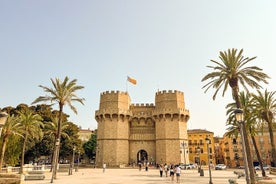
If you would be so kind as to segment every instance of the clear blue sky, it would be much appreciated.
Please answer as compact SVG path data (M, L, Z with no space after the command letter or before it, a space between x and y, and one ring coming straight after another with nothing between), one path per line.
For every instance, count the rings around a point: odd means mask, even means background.
M275 60L276 42L276 1L266 1L252 0L240 1L216 0L212 1L200 0L189 1L139 0L103 0L99 1L87 0L76 1L68 0L53 0L41 1L33 0L17 1L1 0L0 5L0 55L1 69L0 108L11 106L15 107L21 103L29 104L38 97L45 94L38 84L51 87L50 78L56 78L64 79L65 75L72 79L78 79L78 84L86 87L77 95L86 99L85 106L74 104L78 109L78 115L74 115L67 107L64 112L70 115L69 120L84 128L94 129L98 126L93 115L99 107L100 93L106 91L115 90L126 91L126 75L137 78L137 86L127 84L132 103L153 103L156 90L178 90L184 92L186 108L190 110L191 117L188 123L189 129L200 128L212 131L217 135L222 136L225 132L225 107L227 103L232 102L230 90L223 99L220 93L215 102L212 98L214 90L204 94L202 79L204 75L211 72L206 66L211 64L210 59L218 60L219 52L231 48L244 49L244 55L249 57L258 56L250 65L255 65L261 68L271 77L269 85L263 85L264 89L275 90L276 84Z

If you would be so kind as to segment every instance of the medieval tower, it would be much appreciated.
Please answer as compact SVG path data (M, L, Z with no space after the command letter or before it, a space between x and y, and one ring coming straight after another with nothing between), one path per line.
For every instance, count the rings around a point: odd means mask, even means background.
M155 104L131 104L129 94L125 92L114 91L101 93L99 109L95 113L95 118L98 122L97 139L96 164L100 167L104 162L110 166L119 166L126 165L130 163L145 162L145 161L155 163L189 163L189 155L182 150L183 144L188 145L187 126L187 122L190 116L189 111L185 108L184 93L179 91L160 91L155 94Z

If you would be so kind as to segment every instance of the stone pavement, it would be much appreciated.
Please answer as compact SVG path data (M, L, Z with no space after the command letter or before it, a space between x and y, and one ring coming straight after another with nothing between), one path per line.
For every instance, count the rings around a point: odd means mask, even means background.
M169 177L159 177L159 170L151 168L147 171L144 170L140 171L137 169L106 169L104 173L102 169L93 169L95 168L87 169L83 169L79 168L78 172L73 172L73 175L69 175L65 172L58 173L57 178L54 182L56 184L176 184L176 181L171 181ZM209 184L209 177L208 170L204 170L204 176L199 176L198 170L182 170L181 177L181 183L190 184ZM237 179L237 184L246 184L245 178L243 177L239 179L236 177L238 176L233 173L234 169L230 169L226 170L212 170L212 180L214 184L229 184L228 179L233 178ZM24 184L50 184L51 173L48 171L46 171L46 176L45 180L29 181L24 181ZM272 177L274 182L276 180L276 176L268 175L268 176Z

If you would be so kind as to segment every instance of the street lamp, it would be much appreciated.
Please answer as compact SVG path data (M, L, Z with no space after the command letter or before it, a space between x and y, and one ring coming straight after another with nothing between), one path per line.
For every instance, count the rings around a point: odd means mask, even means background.
M199 156L199 162L198 173L200 173L201 169L201 165L200 154L201 150L199 146L197 148L197 152Z
M211 171L210 164L210 152L209 145L211 142L209 138L207 136L206 138L205 141L206 139L207 148L207 152L208 156L207 154L208 159L208 163L209 175L209 184L213 184L212 179Z
M183 141L181 144L183 149L184 157L184 169L186 169L186 143Z
M6 112L0 112L0 138L1 136L2 129L6 122L8 115Z
M251 183L250 182L249 174L248 165L247 155L245 149L246 149L244 133L244 128L245 128L243 123L244 119L243 110L239 108L234 111L236 120L238 123L240 128L240 132L241 136L242 146L244 161L245 172L246 176L246 180L247 184Z

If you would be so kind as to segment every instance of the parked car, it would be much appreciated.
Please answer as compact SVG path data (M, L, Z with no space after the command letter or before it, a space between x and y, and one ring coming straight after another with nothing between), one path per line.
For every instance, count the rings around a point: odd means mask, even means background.
M255 165L255 170L261 170L260 165L256 166ZM269 170L269 166L266 165L264 166L263 167L264 170Z
M179 166L182 170L185 169L189 170L190 169L194 169L197 167L193 164L180 164L180 166Z
M215 166L215 170L225 170L226 169L226 165L224 164L218 164Z

